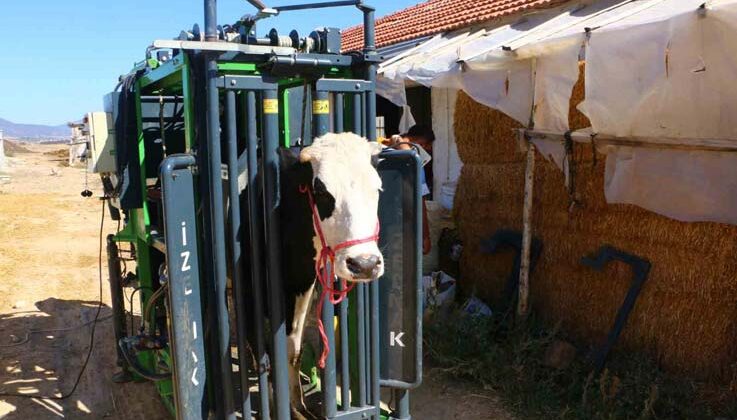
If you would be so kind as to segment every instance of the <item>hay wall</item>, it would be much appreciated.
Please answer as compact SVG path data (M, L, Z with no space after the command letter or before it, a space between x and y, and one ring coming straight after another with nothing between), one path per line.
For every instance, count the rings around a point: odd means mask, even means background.
M643 351L658 359L664 368L703 379L729 380L737 359L737 257L737 227L713 223L684 223L672 220L630 205L608 205L604 196L604 156L599 155L595 166L591 146L578 144L576 151L578 168L577 195L580 205L569 212L570 201L564 185L564 174L538 154L535 180L533 233L543 241L543 255L531 279L531 296L533 307L549 323L561 322L564 330L583 344L597 344L605 338L630 284L630 269L622 264L611 264L600 274L579 264L580 258L596 251L604 243L651 260L652 269L616 349ZM466 288L491 302L497 302L511 269L513 253L491 256L480 253L479 241L501 228L521 229L524 182L524 155L518 151L512 128L519 126L511 118L476 103L464 94L460 94L456 103L455 131L459 152L464 164L456 197L455 215L464 245L464 254L461 262L462 282ZM573 129L589 126L587 119L572 106L569 119ZM572 105L583 100L583 80L582 76L574 89Z

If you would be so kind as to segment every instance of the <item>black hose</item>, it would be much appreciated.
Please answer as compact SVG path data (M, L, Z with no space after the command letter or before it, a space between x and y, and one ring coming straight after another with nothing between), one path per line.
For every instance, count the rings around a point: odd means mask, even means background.
M148 372L142 367L138 363L137 359L129 354L125 339L118 340L118 345L121 350L124 357L129 367L137 374L145 379L150 381L155 382L171 379L171 373L154 373Z

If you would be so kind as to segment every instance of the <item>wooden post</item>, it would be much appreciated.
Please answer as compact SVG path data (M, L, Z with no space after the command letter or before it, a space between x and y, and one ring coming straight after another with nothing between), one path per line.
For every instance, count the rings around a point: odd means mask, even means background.
M532 238L532 214L534 183L535 157L535 147L532 142L527 142L527 148L524 197L523 220L522 254L519 278L519 292L517 313L520 321L524 321L529 314L529 285L530 263L530 254Z

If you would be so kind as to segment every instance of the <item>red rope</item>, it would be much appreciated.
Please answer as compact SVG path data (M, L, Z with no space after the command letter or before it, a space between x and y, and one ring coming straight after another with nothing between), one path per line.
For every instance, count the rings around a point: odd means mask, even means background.
M343 242L331 248L327 243L322 231L318 211L311 189L303 184L299 189L301 193L307 193L312 214L314 229L320 239L321 247L320 253L315 260L315 268L316 278L322 288L316 311L318 326L323 348L318 364L319 368L324 369L326 360L330 350L328 340L322 320L322 309L326 296L333 305L341 303L355 286L355 283L348 285L346 280L340 279L340 289L336 289L334 285L336 278L335 274L331 271L335 260L335 255L338 250L343 249L360 244L378 241L380 228L378 221L376 227L375 233L370 237Z

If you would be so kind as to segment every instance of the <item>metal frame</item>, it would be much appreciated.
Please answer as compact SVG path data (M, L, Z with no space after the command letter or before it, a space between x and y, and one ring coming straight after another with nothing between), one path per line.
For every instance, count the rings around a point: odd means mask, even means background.
M233 44L219 41L215 0L205 0L205 41L155 41L153 48L174 48L174 58L160 65L148 60L133 70L140 73L135 85L138 129L137 145L144 198L140 208L126 210L126 228L110 240L111 256L118 241L135 244L141 303L148 305L159 287L168 287L168 306L155 302L152 317L144 320L151 331L162 331L161 315L167 309L170 349L139 352L139 364L154 373L173 372L172 380L156 381L156 387L179 420L209 417L235 419L237 413L258 413L259 418L290 419L290 407L280 250L278 149L284 145L280 138L280 119L290 108L280 100L287 88L308 84L314 106L334 103L333 109L312 114L312 136L319 136L331 130L341 133L345 128L376 141L376 74L378 59L374 43L374 10L360 1L340 1L276 8L278 12L324 7L355 6L364 14L365 44L362 56L306 53L295 53L295 49ZM331 349L339 341L342 355L332 350L321 376L324 417L330 419L387 418L381 410L380 386L411 387L417 385L380 380L379 283L357 287L337 309L327 302L323 308L323 324L332 326L335 315L340 320L338 329L327 328ZM147 96L182 97L185 155L166 155L158 174L147 173L146 164L155 157L147 156L141 105ZM226 274L231 267L239 359L248 352L247 329L253 326L253 351L257 364L258 399L253 398L246 360L239 360L239 374L234 373L231 349ZM155 226L153 203L144 196L155 175L159 175L162 193L163 226ZM248 170L247 197L241 197L238 181L239 144L244 151ZM396 391L399 404L393 418L410 419L407 390ZM267 324L262 301L256 297L248 309L245 294L261 297L266 291L271 315ZM251 288L247 290L242 267L245 260L250 261ZM167 269L165 277L155 277L162 256L166 255ZM241 219L241 204L247 207L248 219ZM274 388L274 403L270 404L268 389ZM231 201L226 224L225 199ZM224 183L222 163L228 164ZM240 244L249 240L248 253ZM182 263L183 253L188 253L187 265ZM121 287L119 271L115 288ZM242 238L246 225L250 236ZM181 230L181 222L192 229ZM416 253L420 256L418 235Z

